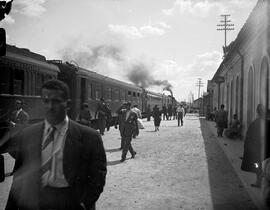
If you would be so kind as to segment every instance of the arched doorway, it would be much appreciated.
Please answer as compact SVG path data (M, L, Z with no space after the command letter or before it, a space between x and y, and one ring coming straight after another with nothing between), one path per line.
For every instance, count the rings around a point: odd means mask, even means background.
M266 108L270 109L269 96L269 69L268 62L266 57L264 57L262 61L260 72L260 103L264 105Z
M239 112L239 93L240 89L239 82L239 78L237 75L236 82L236 92L235 90L236 94L235 101L236 101L235 108L235 112L238 116L238 119L240 115Z
M249 125L253 119L254 109L254 86L253 82L254 78L253 80L254 75L253 74L253 70L251 66L248 73L248 79L247 96L247 125Z
M231 87L230 102L230 118L231 120L234 113L232 112L234 111L233 108L234 99L233 101L234 97L234 90L233 79L231 82Z

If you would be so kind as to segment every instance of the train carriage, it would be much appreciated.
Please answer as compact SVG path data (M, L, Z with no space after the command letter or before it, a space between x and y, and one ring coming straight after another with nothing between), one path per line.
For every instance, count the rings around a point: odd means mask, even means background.
M7 45L6 55L0 57L0 69L1 73L0 82L0 114L1 116L0 121L5 121L8 117L9 112L13 109L15 100L20 99L24 102L24 109L29 113L30 119L30 123L38 121L42 119L43 115L41 107L42 104L40 95L42 83L48 79L57 78L59 71L58 67L54 65L47 63L45 57L41 55L32 52L27 49L22 48L18 48L14 46Z
M72 119L76 119L79 113L80 108L83 103L88 103L91 114L93 118L94 118L96 110L101 97L109 104L112 114L112 123L116 116L116 111L124 101L131 101L132 104L138 104L140 109L142 106L142 89L132 84L126 83L94 72L66 62L65 63L61 61L54 60L49 63L54 63L59 67L60 71L58 77L58 79L65 81L68 84L71 91L71 95L70 110L69 114ZM95 125L96 123L95 118L91 121Z

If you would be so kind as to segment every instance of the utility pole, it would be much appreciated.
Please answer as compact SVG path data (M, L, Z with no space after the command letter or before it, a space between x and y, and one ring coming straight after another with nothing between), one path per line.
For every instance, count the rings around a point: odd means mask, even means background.
M196 83L196 87L197 85L199 89L198 90L198 98L200 98L200 88L203 87L204 82L203 84L202 79L203 78L198 78L198 82Z
M227 14L224 14L220 15L224 19L220 21L222 24L217 24L218 27L220 27L216 29L219 31L224 31L225 38L225 42L223 48L224 56L224 58L227 52L227 31L232 30L234 30L233 25L234 27L234 24L230 24L231 20L230 20L227 18L231 15Z

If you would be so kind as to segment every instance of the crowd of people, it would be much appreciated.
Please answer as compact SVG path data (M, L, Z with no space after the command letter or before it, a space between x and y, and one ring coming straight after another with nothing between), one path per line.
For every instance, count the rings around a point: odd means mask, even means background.
M105 184L107 169L106 155L101 136L103 135L107 126L107 132L112 124L119 129L121 140L120 144L121 156L120 162L126 161L128 151L133 159L137 154L132 145L132 139L139 135L139 130L144 127L141 123L142 113L137 104L132 106L131 102L125 102L116 110L117 116L116 120L112 123L112 114L108 103L102 97L96 109L95 116L98 132L93 128L91 112L87 103L83 103L76 122L70 119L67 114L69 89L65 83L56 79L45 82L41 88L45 115L45 121L29 125L29 114L24 109L24 104L22 100L16 100L14 110L10 112L8 118L10 126L16 128L17 132L9 136L9 140L2 142L0 153L9 152L15 159L15 165L12 174L14 176L6 208L7 210L20 209L34 210L35 209L82 210L86 209L90 210L95 209L95 203L102 192ZM270 152L268 138L269 114L260 103L257 107L257 117L248 127L245 135L244 148L241 169L256 174L255 182L250 185L256 187L262 187L263 197L266 204L270 207ZM154 119L154 131L158 132L162 120L177 120L177 126L184 126L183 118L186 114L185 107L179 103L176 107L163 105L161 110L156 104L152 110L148 106L147 113L147 120ZM233 119L228 124L228 114L223 103L218 110L216 109L212 118L216 122L217 132L217 137L241 138L241 124L236 114L233 115Z

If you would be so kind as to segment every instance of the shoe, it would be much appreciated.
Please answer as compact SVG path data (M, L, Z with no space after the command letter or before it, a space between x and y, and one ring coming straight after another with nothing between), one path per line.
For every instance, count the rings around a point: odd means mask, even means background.
M134 153L131 157L132 159L136 157L135 156L137 153L135 151Z
M121 158L120 162L124 162L126 159L127 158Z

